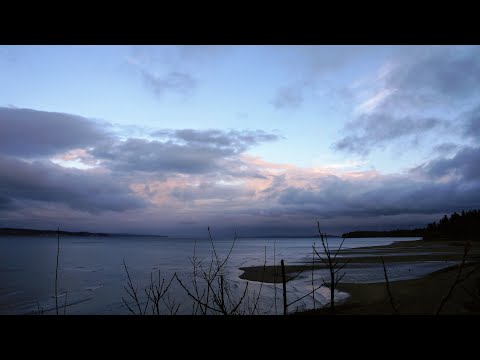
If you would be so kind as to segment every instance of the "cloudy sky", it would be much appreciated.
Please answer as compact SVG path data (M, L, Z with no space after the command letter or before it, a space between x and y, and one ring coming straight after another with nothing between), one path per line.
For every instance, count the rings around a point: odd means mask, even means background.
M68 230L149 233L176 235L204 234L207 225L227 234L236 230L240 236L263 234L313 234L316 220L331 234L358 229L383 229L422 226L449 212L480 207L480 46L0 46L0 227L62 228Z

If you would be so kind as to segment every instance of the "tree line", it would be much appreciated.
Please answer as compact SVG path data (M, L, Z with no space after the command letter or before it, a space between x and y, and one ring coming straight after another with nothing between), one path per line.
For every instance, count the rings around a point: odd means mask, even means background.
M342 237L348 238L359 237L357 238L368 237L421 237L426 240L431 239L461 239L480 240L480 210L470 210L459 213L455 212L449 216L446 215L437 222L429 223L425 228L407 229L399 229L387 231L355 231L342 234Z

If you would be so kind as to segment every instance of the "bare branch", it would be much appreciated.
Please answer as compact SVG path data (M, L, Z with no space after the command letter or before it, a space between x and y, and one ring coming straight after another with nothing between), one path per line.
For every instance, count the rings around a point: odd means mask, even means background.
M56 311L56 315L58 315L58 290L57 286L58 280L58 275L59 259L60 243L60 239L59 226L57 229L57 251L56 262L55 281L55 299Z
M317 251L315 247L313 247L313 249L318 258L323 262L326 267L329 267L329 265Z
M345 239L344 237L341 243L334 256L333 260L334 262L341 249L345 240Z
M292 281L297 278L300 274L304 272L306 270L300 270L295 276L287 280L286 282L288 282Z
M342 270L351 260L352 259L348 259L344 264L343 262L343 265L339 268L334 271L337 272L338 272Z
M323 286L323 284L319 286L308 293L299 298L292 302L286 305L288 306L292 305L297 302L310 295Z
M390 302L391 305L394 311L394 312L398 314L398 310L394 303L393 297L390 289L388 277L384 261L383 257L381 257L382 262L383 266L384 274L386 282L387 291L389 296Z
M127 274L128 280L128 285L130 288L132 292L131 294L125 286L125 289L130 296L134 299L139 311L140 316L142 313L141 306L140 308L140 303L138 298L137 293L133 285L126 263L125 264L125 259L123 259L123 262L125 270ZM126 304L125 300L124 301Z
M463 257L456 278L454 282L450 288L448 293L442 300L437 310L436 315L439 315L443 308L446 303L452 294L455 288L458 284L462 282L462 280L460 279L463 268L465 264L466 258L471 245L469 241L468 240L465 244Z
M192 294L190 292L188 289L182 282L175 273L175 276L177 280L183 289L187 292L188 296L194 300L194 301L211 310L217 312L222 313L222 311L214 308L210 306L206 303L202 302L201 300L197 298Z
M66 315L67 299L68 292L65 292L65 297L64 310L64 314L62 315Z

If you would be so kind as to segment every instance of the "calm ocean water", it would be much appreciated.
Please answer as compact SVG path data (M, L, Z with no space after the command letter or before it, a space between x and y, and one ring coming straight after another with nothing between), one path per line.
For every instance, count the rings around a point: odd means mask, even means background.
M170 277L175 271L187 284L193 267L190 262L196 242L196 256L210 258L212 248L209 239L137 237L61 237L60 248L58 282L59 306L65 303L65 292L67 301L66 314L127 314L128 310L122 300L122 296L128 299L124 286L128 283L122 260L126 260L133 282L142 293L150 278L150 273L161 271L162 277ZM57 239L53 237L0 237L0 314L28 314L40 308L47 314L55 314L55 272ZM312 243L319 239L293 238L249 238L237 239L229 261L228 279L241 291L247 283L239 278L241 266L262 265L266 255L267 265L272 265L274 258L274 244L277 264L283 258L287 265L312 260ZM422 276L446 265L431 263L425 263L412 268L411 264L392 264L389 268L389 278L393 280ZM344 281L383 281L383 270L376 265L363 264L346 270ZM288 284L288 299L296 299L311 290L311 271ZM348 248L389 244L395 241L410 240L414 238L365 238L361 239L346 239L343 247ZM183 289L174 281L169 294L181 304L179 314L192 314L191 304ZM275 314L273 303L275 290L273 284L263 284L261 313ZM214 239L215 248L220 256L226 255L232 244L232 239ZM321 288L317 293L316 300L323 303L328 296L328 289ZM313 306L311 297L297 303L299 310ZM330 238L331 248L337 248L341 239ZM259 290L259 283L250 282L249 291ZM278 312L281 312L281 284L278 293ZM319 279L322 271L315 271L315 277ZM349 295L340 293L338 299L344 298Z

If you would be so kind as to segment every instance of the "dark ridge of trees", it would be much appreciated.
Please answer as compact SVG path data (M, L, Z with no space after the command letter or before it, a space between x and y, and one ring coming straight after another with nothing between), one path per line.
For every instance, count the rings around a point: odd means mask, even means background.
M102 233L78 232L74 232L51 230L42 230L28 229L6 228L0 228L0 235L21 236L56 236L59 234L63 236L110 236L110 234Z
M449 217L446 215L437 222L434 222L427 225L424 235L424 239L461 239L480 240L480 210L472 210L467 212L463 211L459 214L455 212Z
M22 229L20 228L0 228L0 236L57 236L58 233L63 236L94 237L110 237L114 236L131 237L168 237L168 235L152 235L120 233L102 233L80 232L61 231L53 230Z
M355 231L342 234L342 237L349 238L355 237L359 238L368 237L423 237L424 240L437 239L459 239L463 240L467 239L473 241L480 240L480 210L472 210L467 212L463 211L460 214L455 212L448 217L447 214L437 222L430 223L424 228L420 228L409 230L375 231Z
M353 238L376 237L423 237L425 229L418 228L411 230L403 230L399 229L388 231L355 231L342 234L342 237L347 238Z

